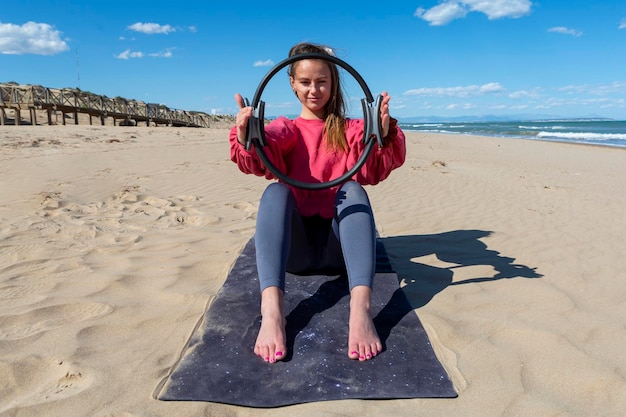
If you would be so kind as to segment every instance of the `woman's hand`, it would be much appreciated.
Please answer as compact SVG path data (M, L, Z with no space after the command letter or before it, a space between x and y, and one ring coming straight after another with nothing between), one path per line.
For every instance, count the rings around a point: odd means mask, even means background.
M383 138L387 137L389 130L390 123L389 104L390 98L391 98L387 92L382 92L381 94L382 98L382 102L381 106L380 113L382 128L382 132Z
M239 144L245 145L247 137L247 129L248 121L252 116L253 112L253 108L250 106L246 106L243 97L239 93L235 93L235 99L240 109L236 117L237 137Z

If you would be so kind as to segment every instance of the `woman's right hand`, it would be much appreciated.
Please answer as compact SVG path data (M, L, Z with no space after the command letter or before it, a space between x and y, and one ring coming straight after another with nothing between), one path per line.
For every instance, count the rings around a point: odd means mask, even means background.
M248 121L252 116L253 112L253 108L250 106L246 106L243 97L239 93L235 93L235 99L240 109L236 117L237 139L240 144L245 145L247 138L247 129Z

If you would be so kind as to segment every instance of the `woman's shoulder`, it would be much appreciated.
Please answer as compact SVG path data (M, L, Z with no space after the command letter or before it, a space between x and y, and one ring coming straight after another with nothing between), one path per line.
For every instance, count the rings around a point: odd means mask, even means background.
M345 127L346 139L350 142L353 140L358 140L362 139L364 128L364 120L360 118L355 119L351 118L345 118Z
M285 146L289 147L296 139L298 135L297 133L298 129L293 120L280 116L265 125L265 131L266 139L271 142L277 141L281 143L281 147Z
M364 124L364 120L361 118L346 118L345 121L346 130L351 129L363 129Z
M269 122L268 126L281 127L285 126L290 127L294 126L294 121L284 116L279 116Z
M266 132L270 131L279 132L291 132L295 131L296 127L293 120L287 118L283 116L279 116L268 123L265 128Z

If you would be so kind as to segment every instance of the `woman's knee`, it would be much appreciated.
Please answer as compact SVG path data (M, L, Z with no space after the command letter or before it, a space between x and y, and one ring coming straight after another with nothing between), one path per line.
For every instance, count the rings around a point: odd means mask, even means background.
M271 183L265 190L261 198L260 205L260 209L265 206L269 206L273 208L293 206L294 200L293 194L291 190L287 185L280 183Z
M339 220L346 215L355 212L364 212L371 215L371 205L367 193L362 185L354 181L350 181L342 185L339 189L336 195L335 200L336 213Z
M357 182L353 181L350 181L343 184L339 189L336 196L337 203L344 201L352 202L357 203L368 204L369 206L369 201L367 193L363 186Z
M276 182L268 185L263 193L262 199L268 196L274 198L282 196L287 197L291 192L290 188L285 184Z
M365 193L365 190L363 186L359 183L355 181L349 181L340 186L339 190L343 190L347 192L350 192Z

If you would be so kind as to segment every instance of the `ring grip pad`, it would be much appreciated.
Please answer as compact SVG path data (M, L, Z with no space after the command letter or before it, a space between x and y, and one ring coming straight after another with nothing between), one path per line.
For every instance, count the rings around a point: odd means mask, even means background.
M264 124L264 113L265 103L261 100L256 108L254 106L252 117L248 120L247 127L247 133L245 145L245 149L249 151L254 139L258 140L259 145L265 147L266 143L263 124ZM250 106L249 100L247 98L243 98L244 102L244 106Z
M382 124L380 118L380 110L382 106L382 96L378 95L374 104L368 103L365 98L361 100L364 116L364 136L363 141L367 143L370 140L375 137L380 148L384 145L384 139L382 133Z

